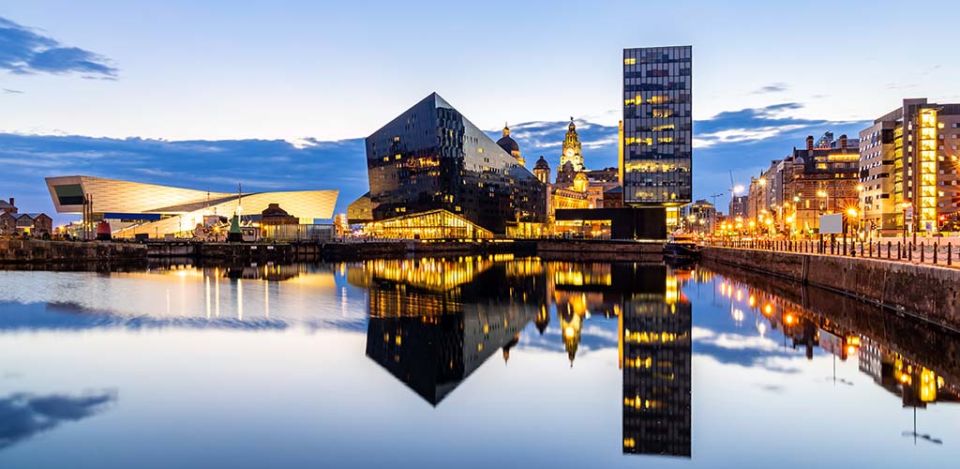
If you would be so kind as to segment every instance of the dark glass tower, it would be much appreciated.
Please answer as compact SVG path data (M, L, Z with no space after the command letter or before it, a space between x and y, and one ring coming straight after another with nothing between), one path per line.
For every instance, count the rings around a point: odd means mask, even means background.
M439 209L458 215L496 234L504 233L508 224L519 222L544 222L546 212L546 190L543 184L513 157L434 92L365 139L370 191L368 197L373 220L379 221Z
M692 202L692 47L687 46L623 49L623 106L624 202L628 204L674 207ZM668 225L670 216L668 209Z

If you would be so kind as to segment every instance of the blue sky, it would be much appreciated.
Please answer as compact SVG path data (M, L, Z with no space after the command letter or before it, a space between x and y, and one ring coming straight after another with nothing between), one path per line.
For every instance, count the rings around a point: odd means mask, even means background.
M807 2L797 5L774 2L561 2L294 2L83 2L38 0L0 6L0 159L17 182L0 190L30 203L29 210L50 210L40 176L81 171L160 182L207 185L221 191L242 178L245 186L340 187L342 206L362 187L362 154L357 141L432 91L437 91L481 128L497 130L505 120L529 129L518 138L528 159L542 153L554 161L563 123L571 114L588 127L585 139L597 142L585 153L589 167L602 167L614 163L613 131L620 112L620 54L623 47L686 44L694 45L695 196L706 197L729 188L729 169L743 182L769 160L783 156L807 134L856 132L862 123L895 107L903 97L926 97L939 102L960 102L960 65L953 50L955 23L960 6L942 0L925 3L925 30L903 35L902 2ZM196 147L218 148L213 152L192 151Z

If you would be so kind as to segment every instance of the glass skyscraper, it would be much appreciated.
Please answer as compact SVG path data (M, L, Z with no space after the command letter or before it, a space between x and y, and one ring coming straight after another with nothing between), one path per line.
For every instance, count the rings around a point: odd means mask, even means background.
M406 220L405 229L413 237L450 237L463 230L452 225L467 221L495 234L503 234L509 225L524 222L544 222L546 215L546 187L526 168L437 94L433 93L366 138L366 149L370 192L354 205L369 212L371 220L382 222L393 219ZM432 212L445 215L433 218L440 221L421 220L413 214Z
M676 207L692 202L692 46L663 47L623 49L623 162L624 203L633 205L660 206L667 207L668 225L676 215Z

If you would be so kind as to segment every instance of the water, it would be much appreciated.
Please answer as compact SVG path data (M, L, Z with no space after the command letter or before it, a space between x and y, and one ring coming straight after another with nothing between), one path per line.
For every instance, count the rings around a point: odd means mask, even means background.
M953 336L848 299L748 274L652 265L549 263L533 259L475 257L452 260L382 260L363 263L233 269L178 267L128 273L0 272L0 467L437 467L634 467L801 466L949 467L960 454L960 342Z

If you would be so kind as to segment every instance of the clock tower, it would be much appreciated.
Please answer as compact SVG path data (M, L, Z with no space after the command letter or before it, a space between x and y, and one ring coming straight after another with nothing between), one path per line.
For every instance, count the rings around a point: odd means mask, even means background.
M571 164L574 171L578 172L586 170L582 153L581 143L579 139L573 117L571 117L562 147L562 151L559 168L557 169L562 169L568 161Z

